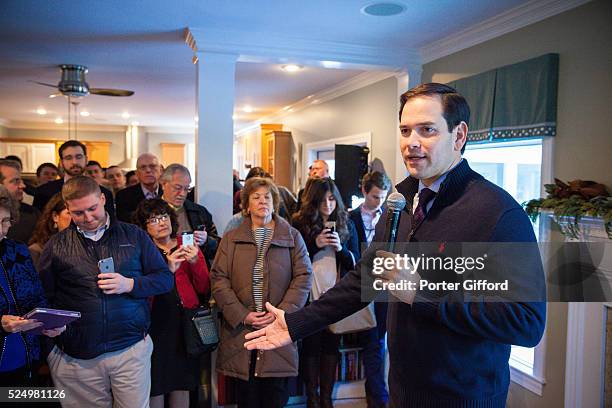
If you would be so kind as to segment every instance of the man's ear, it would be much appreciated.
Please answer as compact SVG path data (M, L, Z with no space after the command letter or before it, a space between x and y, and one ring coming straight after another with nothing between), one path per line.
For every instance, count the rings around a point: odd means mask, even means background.
M101 192L101 198L100 196L101 202L101 203L104 207L106 203L106 198L105 194Z
M467 125L463 120L455 129L456 129L456 133L454 137L454 149L457 151L461 151L461 150L467 141L468 126Z

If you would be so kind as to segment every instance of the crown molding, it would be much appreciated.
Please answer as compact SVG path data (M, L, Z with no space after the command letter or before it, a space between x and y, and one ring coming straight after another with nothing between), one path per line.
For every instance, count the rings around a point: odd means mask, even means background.
M289 109L285 110L284 108L272 114L259 119L241 127L235 131L235 136L240 136L253 130L263 123L275 123L282 120L286 116L295 114L305 109L334 99L391 77L397 77L405 75L406 71L399 70L395 71L367 71L359 74L334 86L302 99L292 104L288 105Z
M190 27L185 30L185 41L196 54L209 52L216 53L238 55L238 61L243 62L278 63L292 63L329 68L356 69L366 70L381 69L386 70L403 68L411 64L420 65L420 53L415 49L404 48L394 49L387 47L372 46L349 43L306 39L262 31L250 32L235 30L224 30Z
M523 4L442 39L428 44L420 49L422 63L424 64L449 55L532 24L590 2L592 0L535 0Z
M182 135L180 136L189 135L195 137L195 127L176 127L154 126L147 126L145 129L145 133L149 134L152 133L161 134L165 134Z
M4 121L8 124L4 125L7 129L22 129L43 130L64 131L68 130L67 124L58 125L53 123L41 122L15 121ZM125 132L129 126L105 125L78 124L78 131L87 131L110 132Z

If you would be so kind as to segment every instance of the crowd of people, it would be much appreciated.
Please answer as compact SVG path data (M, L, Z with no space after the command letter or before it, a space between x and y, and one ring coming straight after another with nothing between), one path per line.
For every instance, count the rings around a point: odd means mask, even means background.
M37 168L35 186L24 183L19 157L0 158L0 299L1 327L0 384L17 386L40 385L40 366L47 362L53 386L66 391L65 407L99 406L132 407L188 407L191 391L199 385L199 358L187 352L182 317L186 311L209 305L212 298L221 313L216 371L236 379L238 407L283 407L289 399L288 379L302 373L308 408L333 406L332 394L338 365L340 335L330 325L365 308L360 296L360 266L374 256L366 249L384 234L384 204L392 183L383 172L370 172L362 178L363 204L349 212L324 160L313 162L306 185L295 197L286 187L278 186L263 168L252 167L243 185L234 174L234 215L221 237L207 208L194 202L190 170L178 163L163 168L156 156L147 152L138 157L134 172L88 160L86 145L71 139L59 147L60 166L45 162ZM509 344L534 345L542 335L546 309L538 303L493 309L449 305L442 299L414 293L390 292L400 303L376 302L373 307L377 325L357 333L363 356L367 408L394 406L503 406L506 401ZM400 240L535 241L528 219L511 197L470 170L463 154L470 107L451 87L427 83L402 95L400 148L410 176L397 187L410 204L400 227ZM81 312L79 319L67 325L30 334L43 323L22 316L37 306ZM443 214L452 214L452 219L466 221L466 208L489 226L486 230L467 224L452 233ZM388 391L383 366L388 321L391 365ZM453 354L453 361L438 360L430 345ZM381 278L393 281L403 272L389 269ZM477 387L454 381L467 374ZM510 329L504 322L506 318L518 323ZM404 355L419 363L413 368Z
M190 170L177 163L163 168L154 154L144 153L138 158L134 172L137 182L128 183L129 174L117 166L103 168L98 161L88 160L86 145L70 139L59 147L60 166L45 162L37 168L35 186L21 179L22 163L15 155L0 160L2 231L0 246L7 270L3 285L17 285L16 298L8 296L2 307L2 335L8 352L3 354L0 376L11 385L41 385L40 366L48 364L54 386L71 390L64 406L77 406L93 401L100 405L110 403L157 407L189 407L190 391L198 387L200 359L185 352L181 311L208 304L212 296L222 313L221 339L216 369L238 380L238 406L284 406L288 399L287 380L302 370L309 406L331 407L338 357L339 335L325 330L304 340L299 359L297 345L263 355L242 348L245 333L271 323L274 316L263 309L267 300L288 311L296 311L312 300L311 288L313 267L333 276L334 282L353 268L359 257L361 238L372 232L391 182L381 173L368 174L364 180L365 203L354 212L360 221L353 223L329 174L327 163L319 160L314 163L300 203L286 187L276 185L262 167L251 167L243 183L234 176L234 215L221 237L207 208L193 202ZM43 332L46 337L57 337L54 342L43 340L27 332L40 323L20 317L31 309L44 306L81 312L81 318L65 327ZM379 355L374 371L366 363L368 396L373 395L371 406L383 406L387 399L382 369L382 348L374 349L380 341L363 343ZM112 258L115 271L102 273L98 267L99 260ZM16 263L4 259L17 251L25 276L20 276ZM184 233L193 233L193 245L183 245L182 238ZM333 230L324 226L328 220L336 223ZM378 199L375 203L370 197L375 187ZM32 284L25 298L18 295ZM19 357L18 361L8 361L8 354ZM320 258L333 257L332 264Z

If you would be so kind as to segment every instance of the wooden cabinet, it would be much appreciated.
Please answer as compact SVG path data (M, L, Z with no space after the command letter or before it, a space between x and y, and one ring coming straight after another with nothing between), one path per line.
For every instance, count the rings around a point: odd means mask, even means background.
M271 124L261 124L261 148L262 152L261 157L261 165L273 178L276 184L284 186L291 190L293 185L293 142L291 132L282 131L282 125Z

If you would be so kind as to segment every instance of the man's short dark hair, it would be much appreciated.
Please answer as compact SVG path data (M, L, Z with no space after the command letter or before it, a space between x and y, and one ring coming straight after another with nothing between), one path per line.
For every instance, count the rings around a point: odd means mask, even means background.
M15 155L8 155L4 158L7 160L12 160L18 162L21 167L23 167L23 164L21 158Z
M5 177L1 170L2 167L10 167L20 172L21 172L21 165L17 161L10 159L9 159L3 158L5 159L0 159L0 183L3 183Z
M443 116L447 124L449 133L462 122L468 123L470 116L470 109L468 104L464 97L453 88L447 85L438 83L426 83L417 86L403 93L400 98L400 102L399 119L401 120L403 109L408 100L421 96L434 96L436 95L440 97L443 111ZM465 151L466 142L462 148L461 153Z
M362 185L366 193L369 193L373 187L377 187L382 190L386 191L390 190L391 186L391 181L385 173L376 171L365 174L362 180Z
M47 167L52 168L56 171L60 172L59 171L56 165L52 163L48 162L47 162L38 166L37 170L36 171L36 176L39 177L43 169Z
M91 160L87 162L86 166L98 166L101 170L102 168L101 164L97 161L93 160Z
M74 140L69 140L65 142L59 147L58 152L60 159L63 159L63 152L66 148L71 147L81 147L85 156L87 155L86 146L82 143L78 141Z

